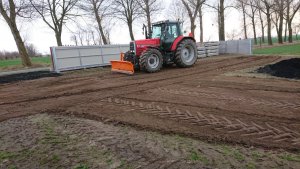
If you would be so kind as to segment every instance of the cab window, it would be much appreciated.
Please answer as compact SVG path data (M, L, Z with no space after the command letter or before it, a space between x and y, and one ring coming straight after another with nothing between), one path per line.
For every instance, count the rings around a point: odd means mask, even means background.
M152 32L151 37L154 38L160 38L161 37L162 29L162 25L154 25L152 28Z
M166 33L166 37L170 39L174 39L178 37L178 31L177 24L169 24L168 27L168 31Z

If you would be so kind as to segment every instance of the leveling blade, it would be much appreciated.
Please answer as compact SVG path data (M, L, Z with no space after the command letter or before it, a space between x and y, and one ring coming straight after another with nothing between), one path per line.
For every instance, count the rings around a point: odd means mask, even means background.
M114 72L122 73L132 75L134 74L134 67L132 63L127 61L110 61L111 63L111 71Z

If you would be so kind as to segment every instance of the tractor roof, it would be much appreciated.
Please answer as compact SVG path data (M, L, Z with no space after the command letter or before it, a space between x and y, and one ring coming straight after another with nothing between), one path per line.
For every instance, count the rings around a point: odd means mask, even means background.
M155 22L151 25L157 25L165 23L180 23L180 21L172 20L162 20L164 21Z

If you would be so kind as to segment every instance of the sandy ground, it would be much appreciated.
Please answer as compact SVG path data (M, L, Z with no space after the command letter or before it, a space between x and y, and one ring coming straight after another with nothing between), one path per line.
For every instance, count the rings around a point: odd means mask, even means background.
M80 71L67 73L60 77L40 79L0 85L0 116L1 126L10 121L24 117L39 114L47 114L54 118L58 115L73 116L91 120L115 125L130 126L138 130L158 132L162 134L174 134L207 142L230 145L236 145L278 151L282 150L294 153L295 157L293 161L299 160L300 140L300 81L275 78L258 78L257 76L237 75L232 72L258 67L284 59L280 57L265 56L255 57L227 57L208 58L199 60L195 66L189 69L167 68L156 74L137 73L133 76L111 73L108 69ZM200 166L213 166L212 157L208 157L210 164L203 163L190 165L192 169ZM176 158L181 165L189 167L187 161ZM152 163L159 166L168 162ZM138 162L133 164L134 168L139 166ZM8 136L1 135L1 141ZM150 165L143 162L144 166ZM291 168L297 168L295 164ZM170 156L171 162L174 157ZM123 142L117 145L122 146ZM272 161L277 164L276 160Z

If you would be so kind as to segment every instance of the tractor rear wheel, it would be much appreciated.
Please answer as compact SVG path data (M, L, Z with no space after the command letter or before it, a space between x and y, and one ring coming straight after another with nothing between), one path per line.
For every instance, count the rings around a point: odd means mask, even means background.
M160 51L156 49L152 48L146 50L141 54L139 62L140 64L140 69L147 72L152 73L159 71L161 69L163 61L163 57Z
M190 39L186 39L181 42L180 42L178 46L175 54L175 58L174 60L175 64L179 67L189 67L193 66L197 59L197 49L196 45L194 41Z

